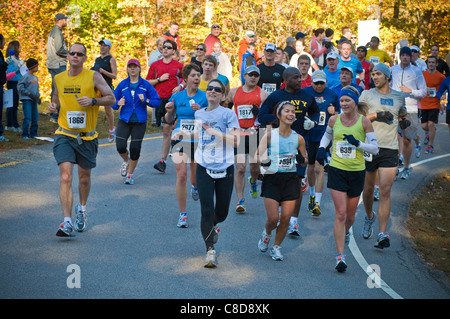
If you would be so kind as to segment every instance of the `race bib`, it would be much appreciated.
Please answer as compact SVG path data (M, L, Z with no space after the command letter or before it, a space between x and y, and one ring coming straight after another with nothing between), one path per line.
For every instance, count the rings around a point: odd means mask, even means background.
M240 105L237 107L238 119L240 120L249 119L253 119L253 114L251 110L252 110L253 106L251 105Z
M194 132L196 129L195 120L191 119L181 119L180 124L180 131L184 133L189 134L194 133Z
M275 91L276 89L276 84L274 83L263 83L262 85L262 89L268 93L270 94L271 93Z
M276 165L277 169L282 170L289 170L293 168L295 163L293 154L281 154L277 155L277 161Z
M226 170L222 171L215 171L208 169L206 169L207 174L212 178L215 179L225 178L227 173L227 171Z
M356 158L356 146L353 145L345 141L338 141L336 144L336 149L335 151L337 156L341 158L346 158L351 159Z
M373 158L373 155L371 153L364 151L363 152L363 157L366 162L372 162Z
M69 128L74 129L82 129L86 127L86 112L82 111L69 111L65 114L67 114L67 120Z
M427 87L428 95L430 97L436 97L436 88L434 87Z
M326 117L326 113L324 112L320 112L319 121L318 120L318 125L322 125L321 126L325 125Z
M375 65L376 65L380 62L380 58L376 56L371 56L370 58L370 62L374 64Z

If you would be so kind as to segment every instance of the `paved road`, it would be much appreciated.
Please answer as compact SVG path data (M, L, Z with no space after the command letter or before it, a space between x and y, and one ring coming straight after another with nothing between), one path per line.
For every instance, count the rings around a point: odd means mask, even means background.
M106 144L99 147L98 166L93 171L93 185L88 203L89 223L87 231L71 239L58 238L55 234L62 217L58 198L59 172L51 153L51 145L39 147L40 158L0 168L0 298L68 298L220 299L336 299L347 298L380 299L403 298L446 299L450 297L449 285L442 283L440 275L428 269L414 251L408 233L404 225L408 204L419 190L437 173L450 170L450 147L448 130L445 125L439 123L435 155L423 155L418 159L413 158L415 167L409 181L396 181L393 188L392 218L389 226L391 245L390 249L380 250L373 248L375 239L364 240L360 235L364 213L362 205L358 208L356 221L353 227L354 236L346 252L348 267L347 273L337 273L334 267L335 246L332 232L334 215L334 209L328 189L324 193L322 204L323 215L312 218L306 209L307 196L305 195L300 215L301 238L286 238L282 246L285 260L281 262L272 261L269 255L260 253L256 246L266 218L262 198L252 199L247 196L247 213L239 216L233 212L236 197L234 193L228 219L222 224L218 245L219 265L216 269L203 269L205 253L200 231L199 203L188 198L189 228L180 230L176 227L178 212L174 186L176 177L173 165L169 160L167 174L160 174L152 168L159 157L162 138L158 135L147 136L142 149L142 156L136 172L135 185L124 185L119 174L120 160L114 145ZM369 278L366 266L372 264L377 273ZM68 288L79 282L81 287Z

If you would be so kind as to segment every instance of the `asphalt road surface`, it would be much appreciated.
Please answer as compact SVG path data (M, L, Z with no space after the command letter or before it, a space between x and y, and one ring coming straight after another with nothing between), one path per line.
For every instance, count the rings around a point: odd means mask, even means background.
M301 237L295 238L287 237L282 244L284 261L273 261L267 253L261 253L256 245L264 226L266 215L262 198L252 199L248 193L248 184L245 190L247 213L238 215L233 211L237 200L234 192L227 221L219 225L221 230L216 247L219 265L214 269L203 268L205 250L200 230L200 204L188 196L187 206L189 227L181 230L176 226L179 213L175 193L176 172L170 158L165 175L156 171L152 166L161 156L161 135L146 136L133 185L125 185L119 173L121 161L114 145L102 140L97 159L97 166L92 172L92 187L88 203L88 229L69 239L55 236L62 217L58 194L59 184L59 170L53 157L51 145L37 147L38 157L0 166L0 299L117 299L174 299L198 301L205 299L236 300L249 299L272 300L285 299L449 299L450 287L441 273L430 270L413 249L413 245L405 226L408 204L414 197L436 174L450 171L450 153L449 132L446 124L439 124L434 155L422 154L418 159L413 155L413 171L408 181L398 180L394 183L392 194L392 213L388 230L391 236L391 247L383 250L374 248L375 236L365 241L361 234L365 214L362 203L358 208L350 244L345 253L348 269L344 274L335 270L335 247L333 235L334 208L329 191L325 189L321 205L323 215L314 218L307 210L308 191L304 196L299 219ZM77 178L74 182L74 205L78 199ZM374 233L379 230L376 222Z

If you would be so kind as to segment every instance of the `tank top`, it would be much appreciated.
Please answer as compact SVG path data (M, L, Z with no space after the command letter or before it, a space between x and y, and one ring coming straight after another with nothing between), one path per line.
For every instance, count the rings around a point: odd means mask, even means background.
M233 101L234 105L234 110L238 118L240 127L243 128L247 128L254 127L256 118L256 116L251 112L253 105L260 107L261 103L261 97L260 93L261 89L258 85L253 91L249 92L245 92L242 87L237 88L234 97Z
M363 115L360 115L357 121L353 126L349 127L344 126L341 121L341 114L339 114L333 128L333 149L330 164L330 166L347 171L360 171L365 170L365 161L363 157L363 151L350 144L347 140L344 140L344 134L349 135L353 135L358 141L365 141L366 138L362 122Z
M284 173L289 172L295 172L297 171L295 163L295 156L298 152L298 135L295 131L291 130L291 134L287 137L280 136L278 128L271 131L271 139L268 151L268 155L271 161L272 162L267 170L271 172L280 172Z
M112 55L108 55L102 58L101 56L97 57L95 61L94 66L92 69L93 70L97 70L97 71L101 68L108 72L112 72L111 66L111 62L110 61L112 57ZM112 78L102 74L102 76L110 87L113 89L114 89L112 83Z
M59 126L67 130L75 132L90 132L96 129L99 107L98 105L85 107L80 106L76 100L75 94L79 97L86 96L92 98L101 96L101 94L95 90L93 78L95 71L84 69L78 76L69 76L67 71L61 73L55 76L55 82L57 87L60 106L58 121ZM62 134L76 138L76 134L71 134L57 130L54 134ZM85 140L94 140L98 135L97 131L94 136L81 137Z

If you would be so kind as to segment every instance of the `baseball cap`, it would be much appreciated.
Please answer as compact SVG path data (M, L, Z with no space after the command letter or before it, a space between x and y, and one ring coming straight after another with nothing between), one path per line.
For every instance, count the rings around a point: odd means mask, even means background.
M344 69L348 71L353 74L353 69L351 67L345 66L341 68L341 71Z
M383 73L386 77L391 78L391 73L390 69L386 64L382 63L378 63L373 69L372 71L379 71Z
M244 74L248 74L252 72L258 72L256 73L260 74L260 70L257 66L253 65L249 66L245 69Z
M312 73L312 81L313 83L320 82L326 82L327 79L326 76L325 72L321 70L317 70Z
M306 37L306 34L301 32L297 32L299 33L296 33L295 37L298 41L299 38L303 38Z
M99 44L104 43L105 45L110 47L111 49L112 45L111 41L107 39L104 39L100 41Z
M136 59L130 59L127 63L127 68L130 64L134 64L140 67L141 66L139 61Z
M276 47L275 44L271 43L267 43L264 48L265 51L268 50L276 51Z
M251 37L255 36L255 33L252 31L246 31L245 34L245 36Z
M334 52L330 52L326 57L328 59L339 59L339 55L338 54Z
M420 48L418 46L414 45L413 44L410 48L411 51L416 50L414 51L420 52Z
M55 15L55 22L56 22L63 19L68 19L69 17L62 13L59 13Z

